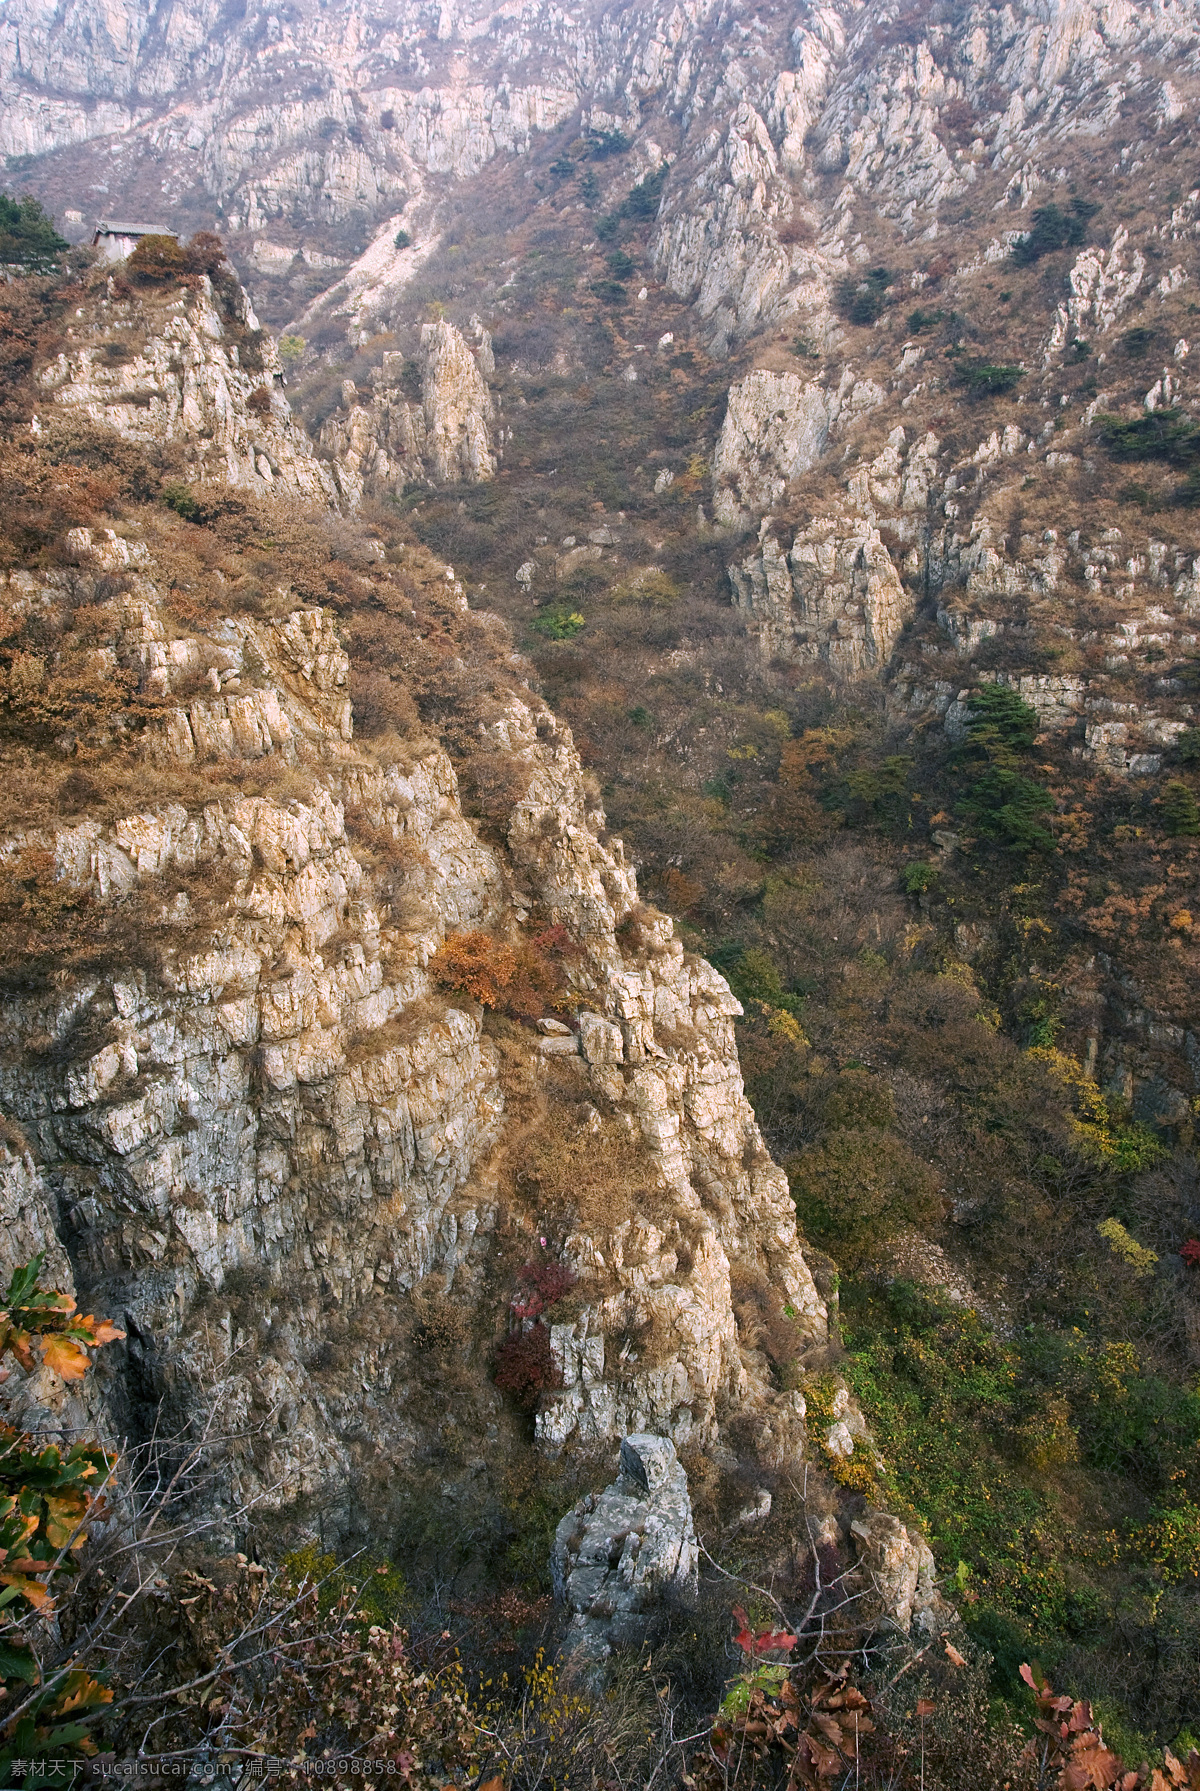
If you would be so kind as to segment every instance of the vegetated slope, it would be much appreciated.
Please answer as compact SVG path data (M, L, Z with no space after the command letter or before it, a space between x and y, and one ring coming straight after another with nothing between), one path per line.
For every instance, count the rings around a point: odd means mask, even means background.
M649 892L727 968L749 1009L741 1045L761 1123L787 1165L804 1224L843 1267L850 1366L882 1436L894 1485L923 1513L1008 1697L1022 1651L1054 1664L1153 1744L1195 1729L1197 1622L1194 1534L1196 1298L1180 1248L1200 1230L1192 1153L1196 792L1192 767L1193 435L1190 364L1195 252L1192 14L1095 6L1053 12L883 8L687 20L635 92L614 49L602 65L615 97L512 155L462 159L413 214L398 210L326 314L296 315L333 270L260 250L267 314L308 339L301 396L315 429L367 408L385 352L416 363L430 303L473 340L472 317L493 337L505 456L493 481L435 492L382 485L480 603L509 617L556 711L566 716ZM892 1234L881 1267L934 1288L929 1298L882 1292L870 1251ZM940 1305L945 1289L983 1315L978 1323ZM326 177L338 137L310 165Z
M742 1093L728 984L643 903L567 731L530 687L508 632L386 508L347 517L307 500L326 477L281 401L245 373L247 316L210 239L188 245L184 273L163 279L153 244L113 276L75 256L72 271L5 287L4 326L16 367L7 391L0 978L7 1254L47 1249L85 1302L120 1316L126 1339L105 1367L104 1411L134 1441L220 1436L223 1468L202 1509L221 1544L277 1553L288 1545L368 1540L408 1559L418 1597L449 1571L482 1599L516 1596L510 1632L546 1633L545 1580L550 1534L579 1486L608 1478L617 1439L647 1426L674 1436L691 1471L705 1534L754 1525L742 1561L787 1555L779 1583L804 1598L810 1551L787 1541L819 1523L825 1566L873 1624L945 1621L922 1542L878 1506L869 1438L832 1358L827 1306L797 1239L794 1205ZM726 1631L693 1652L693 1715L710 1714ZM56 1399L39 1379L20 1383L26 1422L54 1427ZM224 434L193 433L189 419L217 414ZM775 1030L794 1043L801 1033L782 1006Z
M1186 31L1156 64L1095 11L1096 33L1049 35L1027 14L1009 37L975 14L857 18L795 169L785 172L770 106L682 149L657 196L645 173L666 121L643 108L627 150L589 132L560 137L538 202L506 232L448 241L345 364L365 389L374 355L404 350L427 301L492 332L506 459L489 484L397 494L417 532L519 631L554 706L568 718L649 891L728 969L749 1010L742 1047L758 1114L790 1172L803 1223L848 1272L849 1357L898 1475L996 1657L996 1691L1010 1694L1022 1650L1058 1666L1152 1744L1194 1727L1197 1629L1194 1535L1196 1294L1183 1247L1200 1229L1193 1156L1195 852L1192 437L1193 134L1175 99L1192 78ZM756 329L742 305L746 216L800 270ZM709 287L675 280L666 243L708 216ZM931 1303L878 1293L869 1248L891 1233L881 1266L932 1288ZM519 206L518 173L493 168L478 178L501 223ZM978 1327L937 1304L947 1291L983 1314ZM309 389L318 415L332 386L316 371ZM1140 49L1158 26L1139 12Z

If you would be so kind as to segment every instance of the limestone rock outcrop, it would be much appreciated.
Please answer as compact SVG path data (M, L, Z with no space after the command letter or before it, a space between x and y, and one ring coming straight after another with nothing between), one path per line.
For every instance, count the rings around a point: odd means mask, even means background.
M211 795L17 830L0 850L50 856L56 879L109 913L143 917L111 960L55 982L9 985L0 1009L0 1104L28 1141L38 1177L12 1166L21 1248L58 1238L90 1305L113 1314L129 1334L104 1383L113 1423L126 1425L167 1386L181 1422L219 1395L223 1420L250 1439L234 1466L228 1494L281 1512L318 1499L335 1528L385 1460L411 1459L432 1442L407 1339L420 1301L436 1296L488 1314L530 1220L500 1186L504 1162L532 1147L522 1114L553 1078L545 1150L573 1149L585 1184L589 1153L623 1149L637 1179L594 1211L569 1203L554 1221L561 1260L575 1272L574 1318L550 1328L562 1385L545 1387L535 1423L545 1449L596 1449L635 1427L704 1446L734 1409L755 1420L785 1458L804 1447L803 1404L774 1390L764 1361L741 1340L730 1292L731 1264L767 1280L795 1314L797 1351L826 1340L827 1315L801 1251L785 1177L768 1155L742 1088L731 1021L739 1009L722 977L675 941L671 921L642 908L619 844L599 841L600 812L566 728L518 682L481 725L478 751L505 768L515 795L502 842L487 843L466 816L446 748L420 735L382 761L353 737L347 658L326 611L286 606L274 618L229 617L191 635L166 618L155 551L131 531L119 540L126 580L107 577L119 538L82 529L76 568L9 575L12 604L89 600L112 637L111 662L154 698L144 751L165 775L218 778ZM481 928L519 941L531 913L566 940L572 1019L547 1037L520 1031L497 1042L481 1008L434 979L429 962L450 933ZM499 1435L501 1400L481 1363L463 1473ZM254 768L254 793L228 790L229 767ZM466 598L446 579L439 600L461 615Z
M400 352L387 352L373 377L371 393L364 401L350 381L343 387L343 405L327 419L320 433L320 449L330 457L340 494L354 508L367 492L376 496L403 490L408 482L473 483L492 478L497 464L496 411L486 378L495 369L489 334L479 326L474 351L456 326L442 319L423 326L415 369L421 386L419 402L406 387L406 359Z
M725 527L743 526L769 512L781 498L789 482L819 463L831 435L883 401L884 393L874 382L856 380L852 369L846 367L837 386L831 389L793 374L756 370L730 388L727 410L713 456L714 515Z
M696 1587L698 1550L686 1473L670 1440L651 1434L635 1432L621 1442L618 1477L603 1493L586 1495L558 1524L550 1562L555 1595L571 1614L560 1655L576 1670L596 1674L613 1650L640 1642L654 1613L667 1599L685 1599Z
M850 1526L862 1569L868 1577L871 1599L880 1615L907 1635L915 1628L919 1634L928 1635L953 1614L937 1589L935 1564L932 1552L922 1537L890 1513L871 1507Z
M324 505L335 497L332 479L314 455L305 431L293 416L282 388L283 372L273 340L261 329L243 289L232 282L218 294L207 275L200 275L197 290L121 294L114 282L92 289L86 302L64 325L65 345L40 371L39 382L48 402L141 445L174 445L182 452L187 478L198 484L226 484L260 493L304 498Z
M797 533L786 555L773 534L765 535L758 552L729 570L735 601L768 659L821 661L840 677L851 678L886 668L902 630L915 609L915 596L903 585L888 551L872 523L851 517L821 518Z

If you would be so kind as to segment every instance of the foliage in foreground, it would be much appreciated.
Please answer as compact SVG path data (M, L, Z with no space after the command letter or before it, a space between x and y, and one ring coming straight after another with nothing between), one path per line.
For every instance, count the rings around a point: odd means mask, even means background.
M0 1710L0 1775L24 1776L12 1763L18 1757L30 1762L42 1784L65 1783L71 1777L70 1763L97 1751L90 1732L114 1693L79 1660L48 1661L47 1630L59 1600L67 1596L90 1530L106 1513L105 1499L117 1465L116 1456L95 1443L79 1442L65 1449L0 1422L0 1673L4 1677ZM14 1270L0 1310L0 1363L10 1353L26 1373L39 1363L68 1382L82 1379L90 1365L89 1351L125 1335L105 1320L79 1314L72 1296L40 1286L41 1255ZM0 1380L12 1372L0 1367Z

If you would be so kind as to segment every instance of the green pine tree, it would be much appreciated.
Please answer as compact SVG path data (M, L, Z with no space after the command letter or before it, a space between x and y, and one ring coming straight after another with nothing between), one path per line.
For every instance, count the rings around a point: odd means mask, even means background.
M51 273L70 246L55 230L53 220L30 195L20 201L0 192L0 265L20 267L31 273Z
M1162 799L1162 813L1164 828L1168 835L1175 837L1188 837L1200 835L1200 804L1189 785L1182 780L1174 779L1166 784Z

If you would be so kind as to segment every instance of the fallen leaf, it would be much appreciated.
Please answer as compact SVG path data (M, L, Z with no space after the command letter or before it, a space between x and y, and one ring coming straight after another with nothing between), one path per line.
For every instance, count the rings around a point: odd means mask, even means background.
M18 1591L40 1612L47 1615L53 1608L53 1601L46 1588L37 1581L18 1573L0 1572L0 1584L12 1586Z
M966 1658L947 1640L944 1645L946 1656L953 1666L960 1668L967 1666Z

